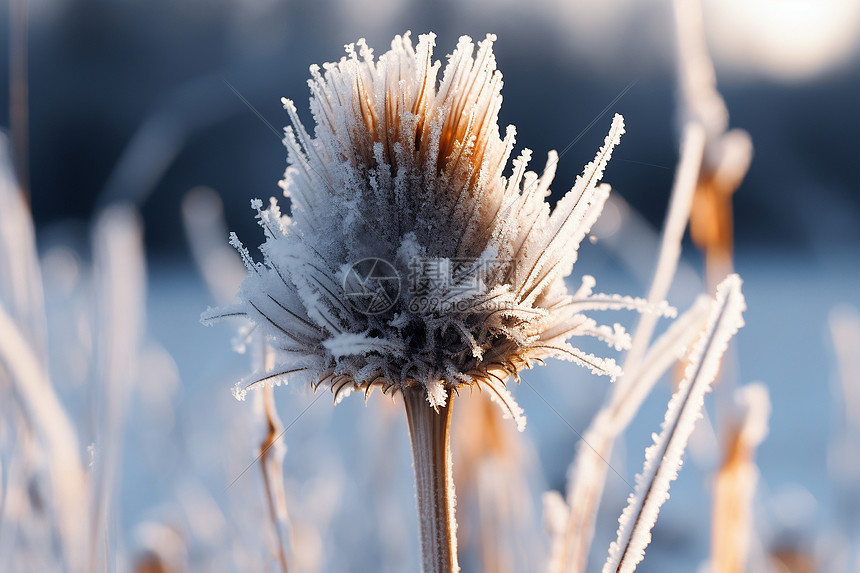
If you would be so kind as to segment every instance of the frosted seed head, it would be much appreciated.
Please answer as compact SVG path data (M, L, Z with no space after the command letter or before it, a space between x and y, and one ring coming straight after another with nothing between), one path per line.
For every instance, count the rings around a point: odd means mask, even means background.
M293 126L284 130L289 165L280 184L290 202L290 217L282 215L276 202L252 201L265 234L262 263L257 263L234 234L230 239L250 271L238 294L239 313L248 317L278 352L278 371L292 372L290 365L300 358L302 370L273 380L254 374L236 390L237 398L256 385L300 376L331 389L339 399L352 391L378 386L389 392L420 384L431 407L443 406L453 390L472 383L490 389L505 413L524 427L525 418L504 385L509 378L550 356L571 360L594 372L614 378L621 372L614 361L582 352L567 342L574 335L598 337L617 350L629 346L629 335L618 325L601 325L583 313L610 308L648 309L642 300L593 294L594 279L586 276L575 296L568 292L564 277L571 272L579 245L599 213L610 189L598 184L612 151L624 130L622 117L616 115L602 148L555 210L546 202L558 155L552 153L542 174L526 170L532 151L523 150L506 176L516 133L509 125L502 140L498 124L502 83L492 48L496 38L491 33L476 46L469 36L462 36L438 80L441 63L433 60L434 34L421 35L415 48L408 32L394 39L389 50L376 59L364 40L345 46L346 55L336 63L310 66L311 110L315 124L311 135L299 120L292 99L281 100Z

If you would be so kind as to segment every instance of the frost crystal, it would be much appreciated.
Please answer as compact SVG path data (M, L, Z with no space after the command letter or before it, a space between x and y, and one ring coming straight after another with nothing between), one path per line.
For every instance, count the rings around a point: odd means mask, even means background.
M625 126L617 114L602 148L553 211L546 200L558 155L551 153L542 175L526 170L532 152L525 150L513 162L512 174L503 176L514 145L513 126L501 138L497 122L501 101L502 75L496 68L491 35L476 45L462 36L439 81L440 63L431 59L435 35L422 35L414 47L408 33L393 40L391 49L376 60L363 40L346 47L347 55L338 62L311 67L310 106L315 122L313 136L304 128L291 101L283 100L293 126L284 130L289 164L281 185L292 206L290 215L282 214L274 200L264 209L260 200L252 203L265 234L262 263L255 262L235 236L231 238L249 270L234 306L207 312L203 320L243 314L257 325L279 352L280 366L272 373L256 373L238 384L234 393L241 399L249 388L300 376L316 386L327 385L337 396L355 390L398 391L411 386L424 386L431 407L444 405L452 390L471 383L488 388L507 414L524 426L523 416L504 383L537 360L559 356L614 378L620 372L614 361L584 353L567 342L574 336L594 336L619 349L629 346L629 337L620 326L602 326L582 312L613 308L649 309L643 300L592 294L593 278L577 294L568 293L564 279L571 272L580 244L601 211L610 187L597 184Z

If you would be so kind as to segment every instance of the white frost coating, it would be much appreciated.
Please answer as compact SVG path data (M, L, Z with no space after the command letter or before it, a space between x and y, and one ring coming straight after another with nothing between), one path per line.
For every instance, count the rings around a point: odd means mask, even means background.
M292 379L299 377L303 377L309 382L313 381L308 375L310 368L302 365L298 358L291 368L285 370L279 369L272 371L260 368L255 369L252 374L244 378L235 384L232 390L234 397L240 401L245 399L248 391L265 386L278 386L282 384L286 384Z
M637 476L635 492L630 496L628 505L619 519L618 538L611 545L603 573L631 573L644 557L645 549L651 540L651 530L656 521L661 506L668 497L669 483L676 478L687 442L704 403L704 396L717 374L722 356L731 338L743 324L742 314L746 307L741 290L741 279L736 275L730 275L717 287L717 294L707 324L694 348L684 379L670 401L660 435L655 438L655 443L646 450L643 472Z
M625 131L622 115L616 114L609 132L595 158L576 179L574 186L557 204L546 224L542 237L543 249L536 252L537 257L532 261L527 258L523 261L529 270L517 292L518 296L526 296L525 300L530 302L540 291L541 282L549 282L559 274L568 275L576 259L576 255L579 244L590 229L599 214L609 194L608 187L597 185L601 178L614 148ZM566 262L563 257L558 257L558 250L563 250L572 244L572 255ZM549 272L545 269L549 264L552 268Z
M636 310L643 313L648 313L669 318L677 317L677 310L664 300L657 301L653 304L644 298L625 296L614 294L593 294L593 289L596 285L596 281L593 276L585 275L582 279L581 286L571 298L571 305L580 311L589 310L618 310L625 309Z
M490 389L490 399L502 409L504 419L513 419L516 423L518 431L523 432L526 426L526 417L523 410L515 400L502 379L490 376L483 384Z
M625 308L669 314L666 305L649 305L642 300L580 292L572 299L563 278L571 273L580 244L601 212L610 190L600 181L612 151L624 132L623 117L616 115L602 147L554 210L547 201L557 155L551 152L543 175L528 170L531 151L513 154L515 129L509 127L502 138L498 124L502 83L493 52L493 35L476 44L464 35L445 65L433 60L434 34L422 35L414 46L409 33L395 38L390 50L375 58L363 40L347 47L344 59L310 69L310 108L315 124L312 132L304 128L290 99L282 102L293 126L285 130L288 164L281 186L290 202L290 215L283 215L275 202L251 202L265 236L262 262L256 262L235 235L230 236L248 271L234 305L205 313L204 320L240 314L250 319L279 353L274 372L291 372L272 379L259 372L236 387L237 398L252 387L298 374L337 393L378 387L392 393L420 384L431 407L439 408L460 386L479 383L494 388L494 397L522 428L525 419L503 382L548 356L569 359L601 375L619 376L616 362L587 354L567 343L574 336L594 336L619 349L630 345L629 335L619 326L602 325L584 315L587 311ZM392 298L390 308L364 313L362 303L371 296ZM383 261L372 271L355 265L364 260ZM433 288L424 300L419 288ZM294 373L296 360L301 360L302 370Z
M448 394L443 384L437 380L429 381L426 387L427 401L434 410L438 410L439 407L445 407L448 398Z
M725 102L717 89L716 74L708 52L702 8L699 2L675 0L673 4L675 20L676 53L678 57L678 72L680 93L678 115L681 122L696 121L704 127L707 138L704 151L703 171L714 175L728 189L735 190L747 172L752 158L753 149L750 136L746 131L739 129L728 130L729 114Z
M324 341L323 344L333 357L337 359L349 356L362 356L374 351L377 352L383 351L392 353L396 355L401 355L405 352L402 347L389 340L381 340L361 334L344 333L339 335L334 336Z
M595 374L609 376L611 381L615 381L622 373L621 367L612 358L600 358L592 354L583 352L566 343L556 349L560 354L556 357L570 361L587 368Z

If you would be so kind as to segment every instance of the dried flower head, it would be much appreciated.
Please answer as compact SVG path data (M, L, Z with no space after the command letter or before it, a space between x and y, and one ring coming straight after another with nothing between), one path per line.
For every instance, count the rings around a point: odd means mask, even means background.
M492 51L493 35L475 46L470 38L462 36L438 83L439 62L431 59L435 35L422 35L414 47L408 34L394 38L391 49L376 60L362 39L339 62L310 67L311 109L316 124L313 136L304 129L290 100L283 101L294 127L285 129L289 165L281 185L291 202L291 215L282 214L273 198L265 210L260 200L252 202L266 237L261 249L265 260L256 263L234 235L232 239L249 271L234 306L207 312L204 319L243 314L262 330L279 353L279 365L273 372L258 372L236 385L235 394L241 399L250 387L302 377L315 386L328 385L338 399L353 390L369 391L378 386L385 392L423 386L431 407L444 406L450 392L464 385L486 386L510 416L525 422L504 383L547 356L564 358L614 378L620 371L614 361L582 352L567 341L575 336L597 337L620 350L630 341L622 327L600 325L584 311L647 306L641 299L593 294L594 279L586 276L576 293L569 293L563 278L571 272L579 245L600 213L610 187L598 184L611 153L624 130L622 116L616 115L602 149L552 211L546 200L558 157L551 152L542 176L526 169L532 152L523 149L509 176L503 175L515 142L512 125L501 139L497 123L503 81Z

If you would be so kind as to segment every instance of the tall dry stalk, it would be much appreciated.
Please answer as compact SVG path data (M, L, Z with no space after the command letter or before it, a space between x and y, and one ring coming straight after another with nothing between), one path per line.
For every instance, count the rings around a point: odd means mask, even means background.
M272 386L262 390L262 410L264 421L264 435L259 447L258 460L262 476L265 501L268 511L272 534L271 549L283 573L288 573L291 569L288 565L291 559L291 549L295 547L287 509L287 501L283 471L283 465L286 452L286 447L282 439L284 430L283 423L278 415ZM273 371L275 362L274 353L262 336L253 336L256 350L253 360L255 369L260 369L269 372Z
M729 115L725 102L717 89L715 69L708 53L701 5L699 0L674 0L674 9L678 62L679 116L683 118L696 118L705 128L707 134L703 160L690 214L690 231L692 239L705 255L705 272L707 283L711 288L733 270L733 222L732 197L748 171L753 153L751 138L745 130L729 128ZM713 495L711 566L714 573L735 573L746 570L750 540L754 535L752 528L752 499L756 470L753 456L756 445L743 433L752 416L762 416L738 405L734 397L735 373L727 367L717 383L718 427L722 450L722 463L716 474ZM765 392L757 387L744 388L741 392ZM730 348L727 363L733 366L734 356Z
M285 448L280 438L283 430L283 425L276 411L272 387L263 390L263 401L266 425L266 434L260 445L259 461L264 485L264 491L269 511L269 516L274 534L274 551L278 562L283 572L288 573L288 540L289 534L286 495L284 488L284 477L282 471Z
M751 153L748 134L739 130L726 133L728 114L715 86L714 72L704 44L700 9L696 0L675 0L675 9L678 49L680 97L680 117L684 126L682 152L661 244L661 250L649 295L652 303L665 297L677 266L683 234L689 217L694 239L708 246L708 282L711 289L731 271L731 193L737 188L747 169ZM658 377L644 376L641 370L656 324L656 317L646 315L640 320L624 365L625 374L616 387L606 408L599 412L583 439L591 447L581 446L571 472L566 504L555 512L563 517L563 533L556 534L551 571L585 571L596 518L606 476L606 461L611 454L615 439L627 426ZM559 502L550 496L549 503L559 508ZM688 148L691 137L695 144Z
M754 384L743 387L736 392L737 409L743 413L740 424L729 428L727 445L723 459L714 480L710 570L714 573L744 573L750 570L748 565L750 548L755 539L752 509L758 474L755 458L756 449L767 433L770 404L767 389L761 385Z
M436 410L427 407L426 390L419 387L406 389L402 392L406 413L415 474L423 573L454 573L460 570L458 563L455 510L455 498L450 441L453 396L449 397L448 402Z
M681 121L698 121L706 130L706 145L690 213L690 232L692 240L705 252L707 284L712 289L732 270L733 234L732 194L737 190L749 169L753 150L750 135L742 129L729 129L729 115L725 102L717 90L715 70L708 52L700 0L673 0L678 77L678 116Z

